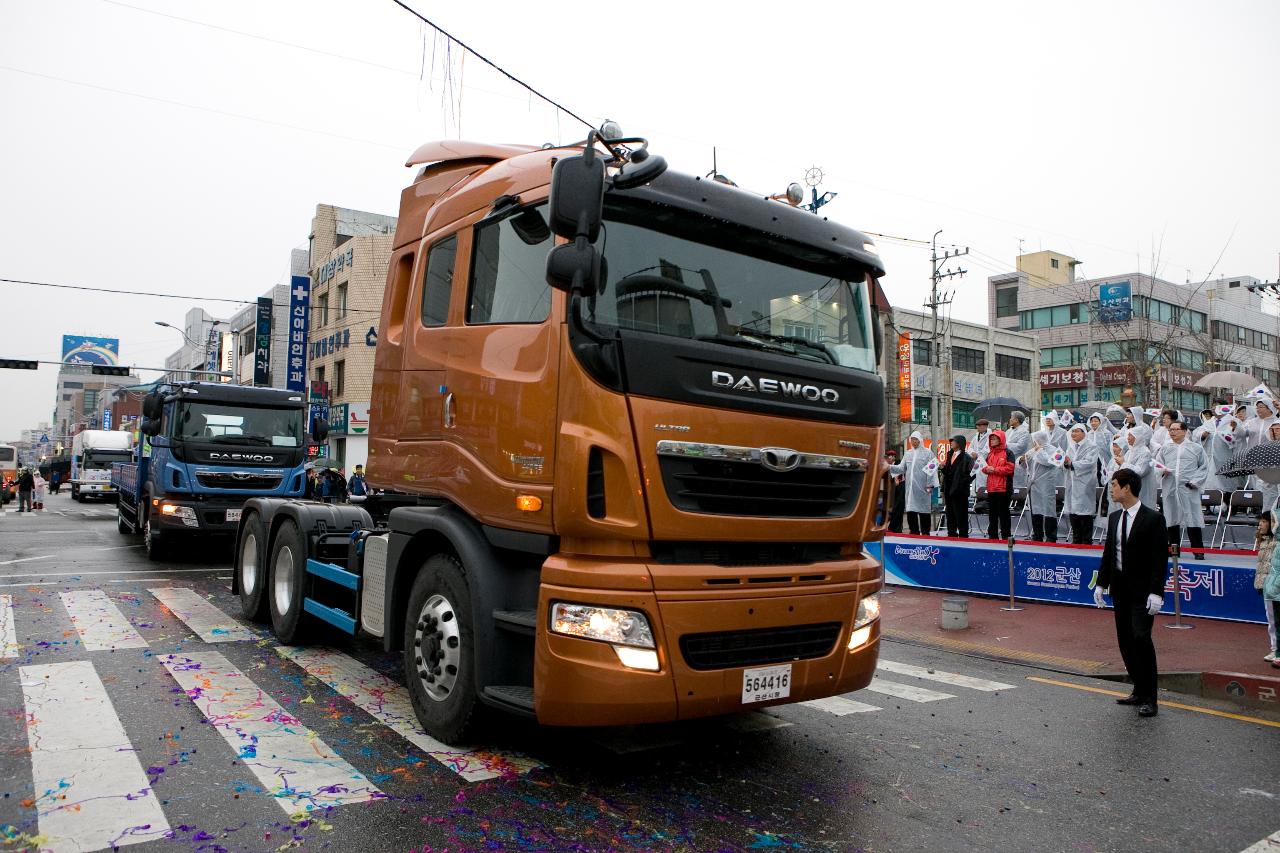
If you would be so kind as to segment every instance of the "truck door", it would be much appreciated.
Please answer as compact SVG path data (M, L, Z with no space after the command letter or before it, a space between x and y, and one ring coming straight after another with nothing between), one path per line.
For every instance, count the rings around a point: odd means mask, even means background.
M520 517L528 526L550 528L550 501L557 427L557 364L565 296L547 285L545 264L554 240L545 220L545 204L512 209L481 218L470 231L469 275L458 280L467 282L462 322L453 335L446 372L446 440L457 448L457 470L466 474L470 492L479 497L468 502L475 514L499 524L514 515L514 496L522 492L543 495L543 510Z

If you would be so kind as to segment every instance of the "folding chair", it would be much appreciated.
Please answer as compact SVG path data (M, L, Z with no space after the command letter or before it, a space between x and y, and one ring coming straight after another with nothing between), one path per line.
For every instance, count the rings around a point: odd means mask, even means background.
M989 517L989 505L986 513L980 513L976 510L979 504L987 504L987 491L986 486L976 488L969 510L971 536L976 536L980 538L985 534L987 527L986 521ZM984 521L981 524L976 520L980 518Z
M1027 535L1030 536L1031 530L1031 522L1028 516L1029 504L1029 487L1013 487L1010 496L1010 508L1011 514L1016 511L1018 515L1011 525L1010 534L1016 538L1024 517L1027 517Z
M1066 491L1065 486L1059 486L1055 488L1055 508L1057 515L1057 519L1059 530L1063 525L1063 521L1066 514L1066 503L1065 505Z
M1096 492L1095 507L1092 537L1094 544L1104 544L1107 529L1108 517L1104 512L1107 499L1107 486L1098 486Z
M1225 547L1225 539L1228 532L1234 527L1243 526L1249 528L1256 528L1258 522L1256 515L1249 514L1251 510L1261 511L1263 501L1262 492L1258 490L1236 490L1231 493L1227 500L1227 509L1222 525L1222 535L1217 547ZM1236 536L1232 535L1233 545L1237 544Z
M1202 512L1204 512L1206 523L1212 519L1214 528L1209 540L1211 546L1218 536L1221 529L1225 507L1223 490L1213 489L1204 489L1201 495Z

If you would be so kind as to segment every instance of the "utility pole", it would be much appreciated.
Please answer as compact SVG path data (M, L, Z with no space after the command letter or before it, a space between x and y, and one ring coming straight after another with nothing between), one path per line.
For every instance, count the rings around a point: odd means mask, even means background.
M937 426L940 416L939 371L940 363L939 328L939 307L951 303L954 292L943 294L939 292L939 282L944 279L967 274L967 269L944 270L939 267L941 261L944 265L949 259L969 254L969 248L962 249L946 250L941 257L937 252L937 237L943 232L940 228L932 237L931 266L931 289L930 300L927 304L932 313L932 329L930 353L931 374L930 379L930 436L935 443L938 439Z

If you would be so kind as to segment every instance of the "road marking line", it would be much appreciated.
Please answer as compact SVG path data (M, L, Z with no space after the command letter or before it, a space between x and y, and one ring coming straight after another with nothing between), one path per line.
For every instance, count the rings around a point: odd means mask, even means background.
M1280 831L1278 831L1245 849L1240 853L1275 853L1275 851L1280 851Z
M864 689L869 691L883 694L910 701L922 703L954 698L954 695L930 690L923 688L886 681L878 676L873 676L871 683Z
M214 728L220 732L237 756L287 815L351 803L380 799L386 796L350 764L332 751L319 736L296 719L215 650L162 656L162 663Z
M928 668L880 659L878 663L878 669L901 675L907 675L960 687L965 687L979 691L992 692L1014 689L1013 685L942 671L930 671Z
M1271 727L1280 728L1280 722L1191 705L1171 701L1159 700L1159 707L1168 707L1197 712L1205 714L1254 723ZM1028 680L1116 697L1123 697L1130 694L1120 691L1116 691L1034 676L1027 676Z
M48 559L51 559L54 555L44 555L10 560L0 562L0 565L10 565L18 563Z
M762 711L757 711L730 717L726 722L726 728L741 733L750 733L760 731L765 731L790 726L794 724Z
M862 713L882 710L879 707L838 696L832 696L800 703L801 705L838 716L843 716L855 713Z
M61 850L95 850L145 842L165 836L171 829L92 662L74 662L20 667L39 830L42 848Z
M54 573L24 573L6 574L2 576L8 578L31 577L39 578L44 577L72 577L127 574L134 573L129 570L105 570L99 571L64 572ZM183 573L211 573L225 571L225 568L192 569L159 569L149 568L146 574Z
M105 593L99 589L61 592L60 596L85 649L92 651L131 648L147 648L148 644Z
M257 635L231 617L225 614L194 590L183 587L148 588L149 590L170 612L207 643L244 641L257 639Z
M111 546L91 549L97 551L103 551L118 550L140 548L145 546L141 543L139 544L120 546Z
M19 648L17 642L15 618L12 595L0 595L0 659L17 657Z
M341 653L324 648L276 647L277 652L323 682L343 698L354 704L467 781L475 781L520 775L545 765L519 753L482 750L443 744L423 731L417 720L407 688L397 682Z

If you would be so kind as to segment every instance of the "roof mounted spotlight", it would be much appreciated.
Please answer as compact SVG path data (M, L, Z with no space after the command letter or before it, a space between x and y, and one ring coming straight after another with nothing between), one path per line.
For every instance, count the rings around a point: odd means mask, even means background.
M804 197L804 192L803 187L798 183L794 182L789 184L785 192L776 194L769 196L769 200L783 201L794 207L800 205Z
M624 137L624 133L619 123L610 119L606 119L601 125L598 131L599 136L603 142L607 143L614 140L620 140Z

